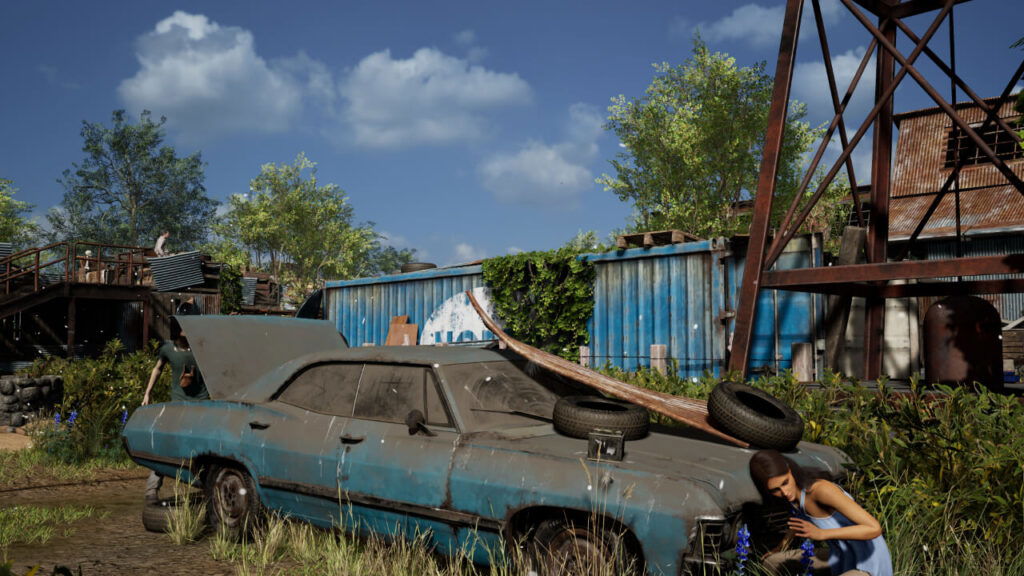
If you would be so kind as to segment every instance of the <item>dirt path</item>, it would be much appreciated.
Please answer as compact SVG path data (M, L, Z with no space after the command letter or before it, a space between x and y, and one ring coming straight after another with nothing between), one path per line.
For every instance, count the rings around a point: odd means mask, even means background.
M103 475L95 481L71 485L58 483L40 486L0 487L0 507L23 505L46 507L62 505L87 505L107 514L104 518L89 518L72 524L73 533L66 537L58 531L50 541L42 545L15 545L7 550L7 560L14 563L14 574L25 574L34 566L41 566L39 576L50 575L56 566L66 566L76 575L93 576L140 574L155 574L173 576L230 576L235 573L230 564L215 562L210 556L207 541L181 546L175 545L167 535L148 532L142 527L141 518L143 504L142 495L147 472L142 470L122 471ZM170 494L170 487L166 485L162 493Z

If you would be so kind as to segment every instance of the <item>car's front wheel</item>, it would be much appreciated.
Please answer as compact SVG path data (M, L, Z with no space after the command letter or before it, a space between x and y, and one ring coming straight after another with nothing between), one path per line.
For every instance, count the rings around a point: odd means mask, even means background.
M617 533L612 529L586 518L555 517L542 520L535 529L530 540L528 561L532 564L532 569L541 576L613 576L638 573L638 560L626 544L625 535Z
M257 529L262 516L262 508L254 482L250 475L242 469L226 466L219 466L213 468L207 480L206 487L209 510L209 520L212 528L221 532L233 540L237 540Z

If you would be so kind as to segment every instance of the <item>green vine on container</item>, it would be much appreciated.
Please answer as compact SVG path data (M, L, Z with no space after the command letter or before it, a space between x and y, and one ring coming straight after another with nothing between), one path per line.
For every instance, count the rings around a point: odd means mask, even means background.
M510 336L541 349L573 361L578 359L578 347L589 343L587 323L593 312L593 288L595 273L593 264L576 258L580 250L568 246L552 251L522 253L485 260L482 265L484 281L490 289L496 312Z

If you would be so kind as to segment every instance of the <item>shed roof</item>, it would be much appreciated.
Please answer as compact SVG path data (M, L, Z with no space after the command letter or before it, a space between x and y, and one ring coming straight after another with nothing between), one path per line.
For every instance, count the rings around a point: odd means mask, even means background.
M953 122L940 108L929 108L898 114L899 133L894 163L889 212L889 238L895 242L909 238L952 171L945 163ZM963 167L959 174L961 231L967 234L1024 230L1024 198L991 163L984 162ZM944 197L921 234L920 238L938 238L956 236L956 197L951 193ZM984 121L985 113L972 103L957 103L957 110L966 122L976 124ZM1000 103L999 98L989 98L985 102L999 106L999 115L1005 119L1020 116L1013 108L1014 97ZM1024 179L1024 158L1006 160L1007 165Z

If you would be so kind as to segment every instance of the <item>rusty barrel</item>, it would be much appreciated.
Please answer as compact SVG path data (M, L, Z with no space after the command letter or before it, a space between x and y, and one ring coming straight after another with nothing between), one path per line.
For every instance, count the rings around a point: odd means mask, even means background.
M974 296L951 296L935 302L929 309L924 318L924 353L925 377L928 382L947 384L968 384L977 382L993 390L1001 390L1003 385L1002 362L1001 319L995 307L984 299Z

